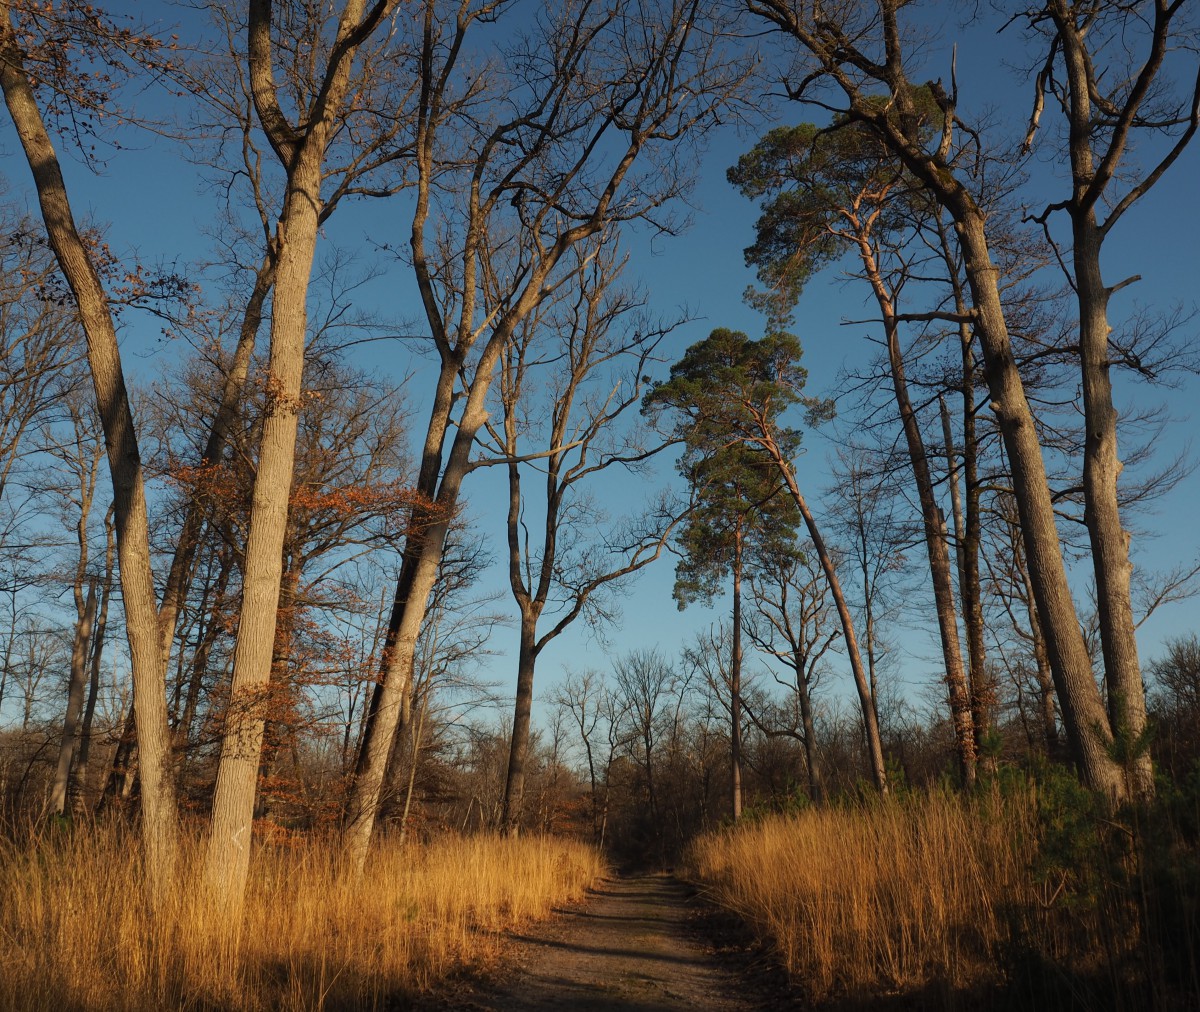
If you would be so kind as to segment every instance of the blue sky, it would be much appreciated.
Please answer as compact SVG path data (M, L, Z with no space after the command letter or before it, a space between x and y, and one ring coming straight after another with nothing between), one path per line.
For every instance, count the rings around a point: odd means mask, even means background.
M725 182L725 171L771 121L765 119L760 129L721 128L712 137L698 171L692 228L678 239L633 232L624 244L632 255L629 276L646 287L652 310L667 317L684 307L695 321L674 333L664 354L671 359L719 325L759 333L762 319L741 302L741 293L754 279L743 263L742 250L752 241L755 209ZM106 223L112 248L147 261L204 258L204 226L213 216L210 197L200 192L192 168L168 139L141 134L115 153L99 176L68 160L68 179L78 215ZM1194 145L1154 192L1129 215L1107 244L1105 270L1109 281L1138 272L1144 280L1118 294L1112 309L1115 319L1140 305L1195 308L1200 251L1200 148ZM938 38L957 38L961 109L969 120L990 106L1003 132L1021 133L1032 88L1002 64L1019 40L1013 34L998 37L986 11L964 30L952 20L953 5L925 5L922 17L944 27ZM832 391L842 368L863 363L871 353L866 326L843 324L868 315L861 286L844 285L832 269L812 281L797 310L794 328L804 343L811 393ZM623 622L607 634L613 652L656 646L672 657L696 632L726 614L727 600L679 613L672 599L673 563L668 557L643 574L622 602ZM1192 475L1142 523L1158 535L1135 543L1139 564L1161 568L1196 557L1200 548L1194 503L1200 500L1200 478ZM935 678L936 652L931 610L911 607L902 622L900 677L914 692ZM403 234L403 210L376 206L341 209L328 231L328 241L352 248ZM131 319L123 338L127 369L142 381L152 378L180 352L160 339L155 322ZM604 648L577 629L542 655L539 690L555 683L564 668L608 667ZM1175 421L1162 437L1161 451L1169 455L1186 446L1195 430L1193 406L1200 384L1192 377L1177 390L1148 392L1165 400ZM502 513L488 504L503 502L502 474L474 474L464 488L471 510L500 553ZM365 290L387 316L415 319L420 313L404 268L396 265ZM1143 659L1153 658L1164 638L1195 629L1200 603L1191 601L1169 606L1147 623L1142 634ZM419 401L423 368L403 344L386 344L363 352L362 365L400 377L414 372L409 389ZM823 492L829 480L827 436L809 433L799 471L820 519ZM28 193L28 173L6 122L0 125L0 167L12 198ZM503 630L495 643L502 654L486 662L487 677L507 686L515 664L515 633ZM1035 158L1030 167L1047 197L1062 190L1061 166ZM949 78L947 48L939 42L929 47L929 77ZM615 482L606 488L616 505L651 491L652 481L634 487ZM806 114L781 105L773 121L799 122ZM676 480L665 460L656 479L661 485ZM1118 398L1130 397L1127 380L1118 379ZM503 590L504 574L497 567L493 580Z

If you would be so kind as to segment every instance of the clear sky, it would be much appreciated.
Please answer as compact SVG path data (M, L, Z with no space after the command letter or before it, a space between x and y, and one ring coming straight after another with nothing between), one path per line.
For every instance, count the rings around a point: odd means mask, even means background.
M741 294L754 277L744 266L742 251L752 240L756 210L725 182L725 171L772 121L766 121L742 132L727 126L714 133L698 170L693 227L678 239L633 232L624 244L631 253L630 275L647 289L652 310L667 317L683 307L696 321L673 334L664 355L672 360L718 325L759 333L763 321L742 303ZM140 134L113 156L99 177L68 161L69 179L78 214L107 224L111 246L147 261L203 259L212 203L172 140ZM1105 272L1110 282L1137 272L1144 279L1114 299L1114 318L1137 306L1196 308L1200 245L1200 146L1194 145L1150 196L1130 214L1106 246ZM606 653L658 645L670 657L698 631L725 614L727 601L679 614L672 599L673 563L668 557L643 574L622 604L623 621L609 632L607 649L580 630L566 635L543 655L539 681L542 691L560 677L563 668L607 667ZM999 129L1010 137L1021 133L1031 99L1031 84L1003 64L1016 56L1017 35L996 35L997 21L983 8L967 27L957 25L954 4L924 4L922 14L941 40L956 38L961 111L969 121L991 108ZM832 391L843 368L863 364L872 353L865 325L844 325L844 320L867 317L862 287L842 284L834 268L812 281L799 306L794 327L804 344L812 394ZM1143 522L1158 536L1134 542L1139 565L1162 568L1197 556L1200 544L1196 521L1200 482L1193 474ZM403 210L374 206L339 210L326 239L370 255L368 241L403 237ZM936 657L932 608L919 607L919 590L903 620L901 676L914 690L933 680ZM127 368L142 381L150 379L179 352L161 340L154 321L131 319L123 337ZM502 548L502 474L474 474L464 487L470 509L499 552ZM1190 377L1177 390L1140 392L1136 397L1163 397L1176 421L1162 436L1161 451L1168 456L1187 446L1195 429L1193 405L1200 383ZM365 291L386 315L415 320L420 312L404 268L397 264ZM1190 601L1163 609L1142 630L1143 658L1153 658L1164 638L1196 628L1200 602ZM362 365L400 377L414 373L408 388L419 402L425 369L405 344L393 343L363 351ZM829 438L816 432L808 435L800 473L819 518L826 508L821 496L829 482ZM0 167L12 197L28 194L28 173L6 119L0 125ZM489 678L509 685L515 666L515 633L502 630L496 644L502 654L487 661ZM616 481L605 486L616 507L676 478L665 460L655 478L636 489ZM1030 163L1047 200L1062 192L1062 167L1047 159ZM938 40L928 48L928 77L950 79L948 47ZM799 122L806 113L778 105L774 121ZM1118 377L1118 398L1132 396L1126 380ZM497 567L491 578L504 589L504 572Z

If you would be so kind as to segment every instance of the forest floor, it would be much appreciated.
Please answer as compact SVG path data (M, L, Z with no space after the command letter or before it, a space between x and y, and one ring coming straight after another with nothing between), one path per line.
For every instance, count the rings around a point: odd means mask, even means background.
M664 874L609 878L598 884L584 904L568 909L512 938L508 965L515 969L498 981L464 982L429 1008L470 1012L610 1012L658 1012L664 1010L735 1012L789 1007L789 1002L748 966L745 954L730 953L717 946L686 886Z

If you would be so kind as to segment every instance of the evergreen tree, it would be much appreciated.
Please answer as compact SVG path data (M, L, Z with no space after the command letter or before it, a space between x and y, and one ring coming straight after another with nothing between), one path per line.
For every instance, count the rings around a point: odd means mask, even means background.
M645 399L644 410L654 415L668 409L675 413L674 433L685 445L677 468L691 486L693 506L675 541L681 557L676 570L674 595L681 609L696 600L710 602L729 580L732 585L732 652L729 669L729 703L731 726L731 808L735 820L741 814L741 582L755 559L792 550L800 517L774 458L760 446L746 440L740 426L729 424L728 412L741 402L749 426L751 412L761 412L775 424L778 414L797 400L771 376L773 369L786 365L798 387L803 385L804 371L795 365L800 346L792 335L778 334L753 343L743 333L719 329L687 351L683 359L672 368L670 379L654 386ZM799 449L800 432L789 428L779 428L779 438L790 458ZM728 397L730 388L753 393L753 399Z

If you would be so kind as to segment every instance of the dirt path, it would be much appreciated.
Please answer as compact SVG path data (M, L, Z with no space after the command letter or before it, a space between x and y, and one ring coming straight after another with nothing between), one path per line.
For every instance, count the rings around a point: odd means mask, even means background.
M765 1006L746 995L746 985L704 949L689 929L685 887L664 875L609 879L601 883L583 907L559 915L516 938L515 955L520 971L494 992L461 996L450 1006L479 1012L541 1012L547 1010L634 1012L687 1009L691 1012L748 1012Z

